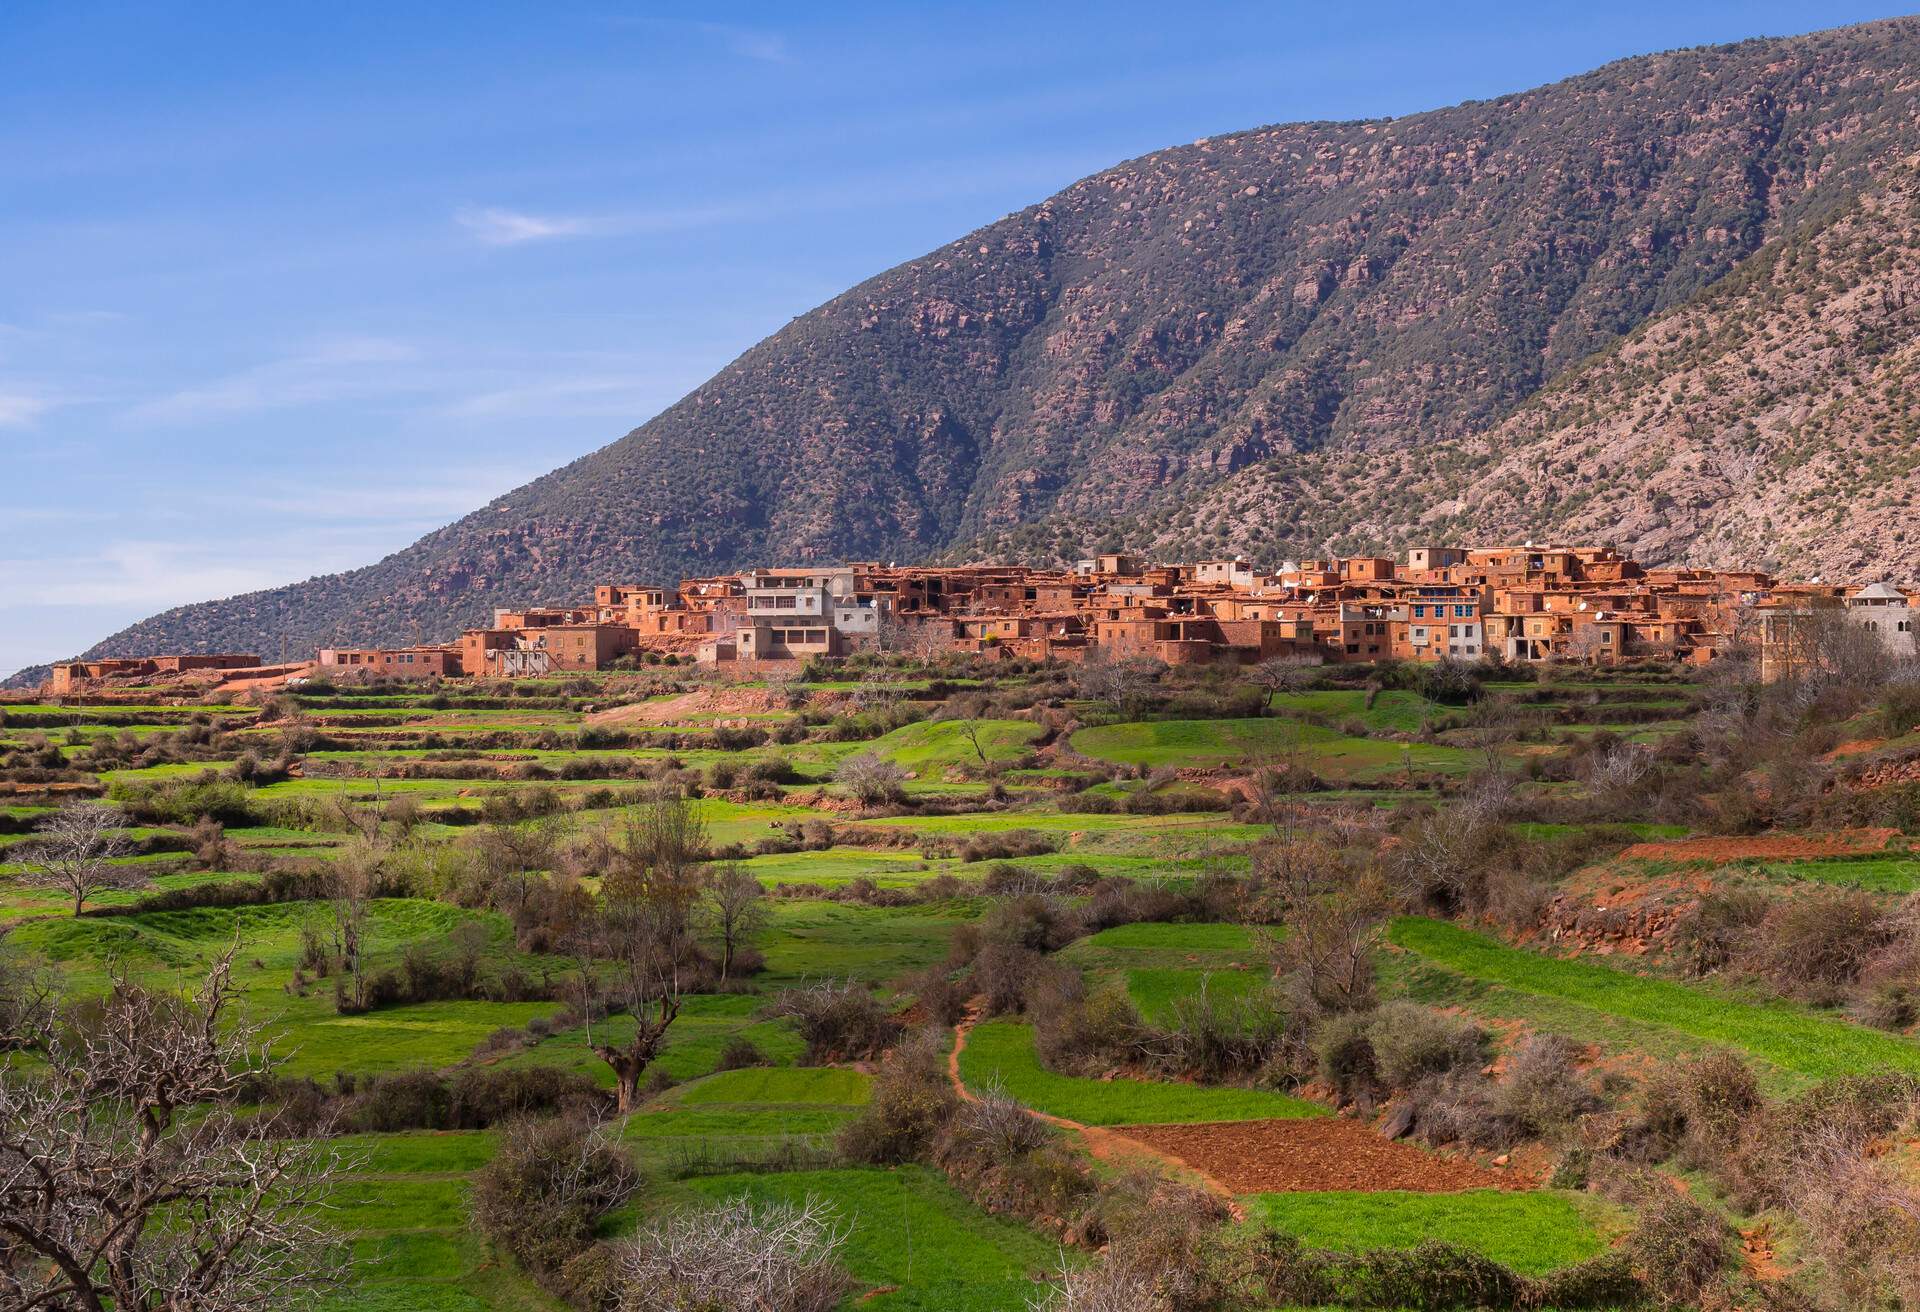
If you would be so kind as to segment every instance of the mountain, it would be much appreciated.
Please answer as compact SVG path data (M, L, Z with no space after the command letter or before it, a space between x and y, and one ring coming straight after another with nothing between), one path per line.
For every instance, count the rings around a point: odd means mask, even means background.
M95 653L214 648L297 654L318 645L447 637L497 603L566 601L600 580L668 580L762 562L992 555L1067 556L1120 540L1167 550L1245 550L1261 560L1412 540L1559 533L1611 539L1656 561L1768 561L1796 571L1916 570L1913 535L1900 525L1919 451L1911 402L1914 154L1920 151L1920 21L1900 19L1802 36L1632 58L1552 86L1394 120L1283 125L1203 140L1127 162L856 287L788 325L641 428L367 568L163 613L101 642Z

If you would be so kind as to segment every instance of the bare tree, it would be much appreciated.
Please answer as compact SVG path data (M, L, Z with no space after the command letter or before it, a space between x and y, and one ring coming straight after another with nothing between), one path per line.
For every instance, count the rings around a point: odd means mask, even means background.
M678 971L670 968L658 975L630 958L616 964L621 973L612 990L634 1021L634 1033L624 1042L592 1042L590 1017L588 1043L593 1052L611 1068L616 1080L616 1111L623 1116L636 1107L642 1078L664 1048L667 1035L682 1005Z
M1322 841L1292 843L1281 860L1262 863L1282 906L1286 934L1269 939L1275 974L1286 980L1298 1013L1308 1016L1366 1010L1375 1000L1375 960L1388 900L1375 875L1351 868L1346 856Z
M347 785L343 784L340 790L329 799L328 809L332 818L344 830L358 836L369 843L379 843L385 813L385 802L379 777L372 778L373 796L371 802L363 805L355 799Z
M848 1235L830 1203L810 1195L801 1203L756 1204L744 1194L712 1208L677 1211L655 1222L621 1248L615 1305L623 1312L827 1312L841 1305L851 1281L837 1259Z
M257 1026L228 1014L233 997L230 950L213 965L198 993L188 999L150 991L121 979L98 1006L78 1011L46 1035L35 1070L0 1069L0 1308L138 1312L229 1312L296 1307L343 1274L343 1252L318 1215L340 1158L278 1134L272 1117L243 1119L232 1108L249 1082L269 1068L269 1053Z
M874 806L897 800L902 796L906 772L899 765L869 750L845 758L836 768L835 779L846 787L864 806Z
M621 844L614 849L615 867L604 881L601 904L582 938L583 953L610 966L610 999L633 1017L634 1032L624 1043L593 1043L589 1020L588 1045L614 1071L618 1112L627 1114L637 1103L641 1078L657 1058L680 1009L684 970L698 958L693 939L693 916L699 894L698 864L707 852L706 829L693 805L673 788L661 786L630 816Z
M1321 662L1313 658L1294 655L1272 657L1255 665L1249 672L1250 680L1266 693L1266 704L1270 707L1276 694L1301 692L1311 687L1317 677Z
M1142 710L1152 694L1156 681L1155 663L1139 660L1110 660L1091 660L1080 669L1078 684L1081 695L1104 705L1121 719L1131 718Z
M1653 769L1654 757L1653 749L1641 743L1621 742L1590 756L1586 772L1589 793L1597 800L1610 801L1627 796Z
M910 657L916 664L923 666L931 665L952 648L952 623L942 618L920 618L910 623L902 621L898 650Z
M986 716L988 704L984 696L976 693L954 697L947 702L935 719L954 723L960 736L971 746L981 764L988 764L988 757L982 740L982 722Z
M517 820L501 819L488 822L468 841L494 907L517 922L542 873L553 869L564 840L569 836L575 823L572 813L555 813Z
M335 868L333 894L329 901L336 1010L344 1014L363 1011L367 1006L366 965L369 914L368 897L369 877L364 869L349 864Z
M762 888L758 880L737 864L726 864L708 873L701 888L704 916L720 941L721 954L720 973L722 982L728 980L740 948L768 924L769 916Z
M0 1054L37 1048L47 1040L54 1014L55 988L53 979L47 972L33 968L10 952L0 950Z
M130 850L118 827L121 819L116 812L99 805L82 803L63 806L41 829L39 838L21 855L27 871L20 878L29 885L57 889L73 898L73 915L79 916L88 897L97 891L144 887L149 881L139 868L112 864Z
M608 878L609 892L616 898L625 895L623 884L650 895L669 889L679 893L683 902L691 902L695 869L706 856L709 843L707 829L698 809L672 785L655 785L642 804L628 814L614 869Z

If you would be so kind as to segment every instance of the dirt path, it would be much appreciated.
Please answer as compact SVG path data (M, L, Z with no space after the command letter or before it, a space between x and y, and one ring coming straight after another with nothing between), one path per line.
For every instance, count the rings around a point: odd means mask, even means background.
M1236 1220L1245 1220L1247 1215L1232 1191L1218 1179L1176 1156L1130 1137L1105 1128L1086 1125L1072 1120L1033 1110L1032 1114L1047 1123L1078 1134L1094 1159L1119 1164L1132 1163L1147 1166L1170 1166L1196 1181L1221 1200ZM963 1101L974 1102L979 1100L965 1085L960 1073L960 1060L970 1030L981 1018L978 1007L970 1005L966 1016L955 1028L955 1040L948 1059L948 1070L952 1086Z

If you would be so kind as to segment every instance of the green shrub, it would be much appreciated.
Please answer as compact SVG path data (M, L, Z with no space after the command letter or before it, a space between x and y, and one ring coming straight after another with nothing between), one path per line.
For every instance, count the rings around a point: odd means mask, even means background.
M573 1117L513 1122L502 1132L497 1153L473 1178L471 1209L475 1225L492 1241L537 1275L557 1272L591 1245L599 1219L630 1196L639 1182L631 1162L620 1149L600 1140L589 1123Z
M1343 1101L1371 1095L1378 1089L1380 1081L1376 1056L1369 1035L1370 1015L1363 1013L1336 1013L1323 1018L1315 1029L1313 1043L1320 1075L1337 1091Z
M840 1151L855 1161L885 1166L924 1159L951 1123L961 1103L946 1074L943 1031L927 1029L898 1046L874 1078L869 1102L860 1115L843 1127L837 1140Z
M727 1071L751 1067L767 1066L772 1064L769 1058L749 1039L742 1035L736 1035L727 1042L718 1055L715 1067L715 1071Z
M875 1057L898 1037L903 1026L870 989L849 979L845 981L825 981L782 991L762 1011L768 1017L790 1019L806 1044L805 1063L815 1066L838 1060L855 1060Z
M1488 1035L1473 1022L1404 1000L1388 1002L1375 1011L1366 1029L1380 1080L1389 1088L1406 1089L1428 1076L1445 1075L1457 1069L1483 1066L1487 1059Z
M1371 1308L1415 1309L1426 1312L1460 1308L1512 1307L1519 1301L1526 1283L1509 1269L1469 1249L1439 1241L1427 1241L1409 1249L1377 1248L1359 1256L1347 1267L1342 1284L1343 1301Z

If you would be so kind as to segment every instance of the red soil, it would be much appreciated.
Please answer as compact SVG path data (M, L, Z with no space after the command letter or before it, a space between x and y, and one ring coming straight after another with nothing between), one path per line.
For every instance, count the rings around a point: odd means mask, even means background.
M1324 1190L1449 1192L1481 1188L1525 1189L1536 1183L1524 1173L1486 1169L1465 1160L1437 1157L1414 1145L1386 1139L1361 1122L1335 1117L1101 1128L1037 1112L1042 1121L1076 1132L1094 1158L1115 1163L1157 1161L1180 1169L1222 1200L1238 1220L1245 1216L1236 1196L1250 1193ZM950 1082L963 1100L976 1100L960 1077L960 1058L978 1013L972 1012L957 1027L948 1062Z
M1621 854L1627 859L1722 862L1745 859L1784 860L1853 855L1886 850L1900 835L1899 829L1873 828L1823 833L1771 833L1749 836L1705 837L1635 843Z
M1077 1133L1090 1155L1099 1160L1118 1164L1135 1163L1171 1165L1196 1178L1200 1185L1220 1199L1236 1220L1246 1220L1245 1212L1230 1189L1208 1173L1176 1157L1148 1145L1133 1137L1110 1130L1035 1111L1034 1115L1047 1123ZM978 1011L970 1007L968 1017L955 1027L955 1041L948 1058L948 1071L952 1086L964 1101L977 1101L976 1097L965 1085L960 1074L960 1060L970 1030L980 1017Z
M630 724L659 724L691 723L707 719L721 721L785 709L784 699L763 688L715 688L698 690L663 699L634 703L585 716L587 724L599 726Z
M1525 1189L1535 1182L1516 1172L1487 1169L1461 1159L1439 1157L1409 1143L1388 1140L1361 1122L1336 1116L1304 1119L1119 1127L1117 1131L1221 1182L1235 1194L1326 1190L1447 1192L1486 1188Z
M1872 751L1883 745L1886 740L1882 738L1872 738L1845 741L1824 754L1822 760L1831 761L1848 756Z

